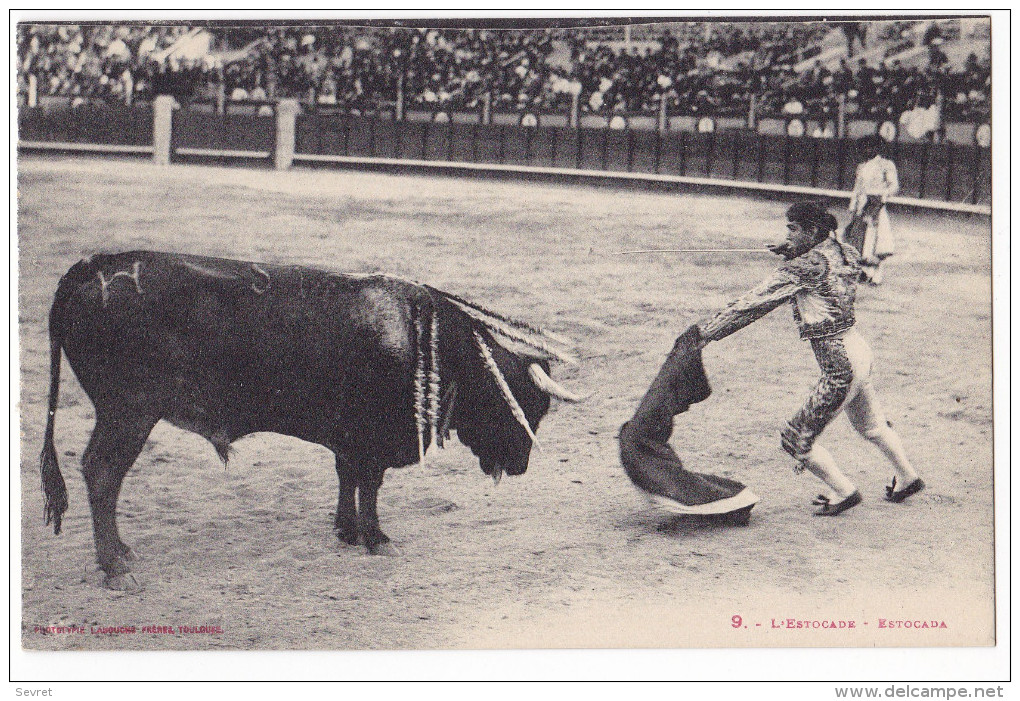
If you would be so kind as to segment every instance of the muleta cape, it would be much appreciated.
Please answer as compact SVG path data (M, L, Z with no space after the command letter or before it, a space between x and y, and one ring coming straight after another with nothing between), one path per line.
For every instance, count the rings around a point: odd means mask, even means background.
M619 437L621 462L631 481L655 503L674 513L700 515L727 514L739 512L746 517L759 497L742 483L728 478L686 470L677 454L669 444L673 429L673 417L688 410L690 405L706 400L711 393L698 346L700 335L698 327L693 325L679 337L646 393L632 419L622 426Z

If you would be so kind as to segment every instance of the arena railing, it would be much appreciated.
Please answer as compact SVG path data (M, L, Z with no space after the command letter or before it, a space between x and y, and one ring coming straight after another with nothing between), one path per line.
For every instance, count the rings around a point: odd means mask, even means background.
M640 182L774 194L807 194L835 198L848 198L860 157L853 138L820 138L754 131L744 128L684 131L588 126L527 126L521 123L430 121L409 113L404 121L352 115L301 113L296 101L281 101L270 116L259 111L236 114L172 108L169 98L157 98L152 107L126 107L48 112L39 108L18 110L19 149L151 155L158 163L203 158L249 161L285 169L296 163L381 168L414 168L467 172L494 172ZM990 212L991 148L944 143L896 141L890 144L891 156L898 166L902 191L891 203L985 214Z

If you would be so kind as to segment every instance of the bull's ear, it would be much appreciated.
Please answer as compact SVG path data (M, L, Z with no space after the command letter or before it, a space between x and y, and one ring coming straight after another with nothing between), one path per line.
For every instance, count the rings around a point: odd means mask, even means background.
M531 363L528 369L529 375L538 388L550 395L571 403L577 403L582 401L588 397L575 394L566 389L554 381L538 363Z

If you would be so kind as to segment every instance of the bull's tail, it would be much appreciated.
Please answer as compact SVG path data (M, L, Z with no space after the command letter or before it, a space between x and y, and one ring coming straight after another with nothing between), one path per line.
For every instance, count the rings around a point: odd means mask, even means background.
M46 525L54 523L54 533L59 534L61 530L62 516L68 506L68 496L66 486L60 469L54 442L54 421L58 403L61 359L61 341L53 336L51 327L50 351L51 357L49 403L47 421L41 458L41 467L42 485L45 495L44 517Z
M44 516L46 525L53 523L55 535L60 533L63 513L68 509L68 493L60 468L54 441L55 414L58 406L62 348L66 326L64 322L65 307L71 295L92 271L92 265L87 260L76 263L61 280L49 316L50 357L50 385L48 401L48 412L42 452L40 457L42 485L45 496Z

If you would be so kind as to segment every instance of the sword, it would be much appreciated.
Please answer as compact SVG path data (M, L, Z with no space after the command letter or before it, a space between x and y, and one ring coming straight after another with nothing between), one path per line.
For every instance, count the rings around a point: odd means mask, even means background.
M613 255L645 254L652 253L709 253L732 252L741 252L772 253L767 248L721 248L709 249L705 249L649 249L629 250L614 252Z

